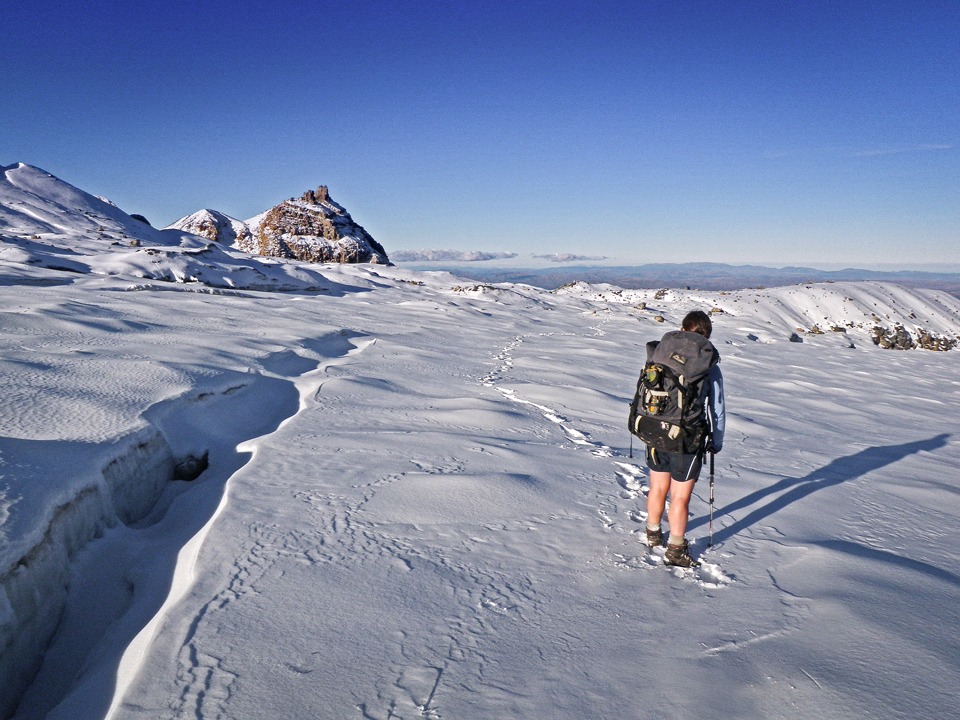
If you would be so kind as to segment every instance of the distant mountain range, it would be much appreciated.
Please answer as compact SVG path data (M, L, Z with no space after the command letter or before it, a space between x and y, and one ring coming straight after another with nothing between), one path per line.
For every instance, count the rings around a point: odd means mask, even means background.
M808 282L873 281L893 282L906 286L944 290L960 297L960 273L943 273L912 271L880 271L856 269L824 270L802 267L777 268L753 265L734 265L718 263L691 263L669 264L664 263L635 266L572 266L531 269L484 268L458 265L455 271L458 275L479 281L523 283L547 289L554 289L572 282L581 281L593 284L606 283L627 289L664 288L692 288L706 290L734 290L754 287L781 286Z

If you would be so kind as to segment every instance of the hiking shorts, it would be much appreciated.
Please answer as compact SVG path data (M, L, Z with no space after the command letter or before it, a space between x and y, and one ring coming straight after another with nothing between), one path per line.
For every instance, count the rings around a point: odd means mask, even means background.
M680 482L690 481L694 482L698 480L702 465L702 457L700 453L695 454L679 453L670 453L662 451L656 451L647 445L646 456L646 462L649 469L658 472L669 472L673 480Z

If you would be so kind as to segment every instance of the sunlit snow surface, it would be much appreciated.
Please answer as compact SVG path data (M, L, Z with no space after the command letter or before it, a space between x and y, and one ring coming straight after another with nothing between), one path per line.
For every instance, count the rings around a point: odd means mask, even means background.
M484 286L452 277L377 267L291 267L280 271L318 289L282 293L144 278L115 254L109 268L87 252L77 259L87 270L73 273L0 256L0 554L0 636L4 677L38 669L15 718L682 718L904 718L952 716L960 698L960 641L955 630L960 597L959 352L884 351L869 340L874 318L954 336L960 333L960 301L947 295L878 284L829 284L720 293L631 291L576 285L553 293L522 286ZM730 413L726 446L717 458L712 546L709 550L708 476L697 485L689 530L700 571L671 570L641 544L647 482L639 447L630 458L625 416L645 347L693 308L713 309ZM210 466L195 480L166 482L177 463L206 454ZM847 328L793 342L788 337L815 324Z

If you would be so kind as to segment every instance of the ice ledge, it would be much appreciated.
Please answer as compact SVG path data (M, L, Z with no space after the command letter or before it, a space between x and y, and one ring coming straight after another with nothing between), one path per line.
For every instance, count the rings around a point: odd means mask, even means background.
M103 465L100 475L87 484L79 486L73 497L53 509L45 532L22 556L3 569L0 578L0 688L0 718L8 718L16 710L18 699L41 667L44 651L53 636L65 607L72 559L89 542L117 523L133 524L147 516L170 481L174 479L192 479L207 466L204 458L176 458L165 436L155 427L147 426L123 438L113 446L113 456Z

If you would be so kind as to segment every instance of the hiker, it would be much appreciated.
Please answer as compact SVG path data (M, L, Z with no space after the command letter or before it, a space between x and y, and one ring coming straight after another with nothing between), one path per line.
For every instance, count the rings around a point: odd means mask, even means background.
M664 536L661 525L668 495L670 502L668 514L669 532L664 559L666 565L689 567L699 565L689 555L689 543L685 537L690 499L706 453L717 454L723 447L725 420L723 381L719 366L719 354L709 341L713 323L704 311L692 311L684 318L680 330L666 333L661 341L653 341L647 344L648 361L638 386L638 396L644 387L658 374L668 378L666 383L657 376L654 390L635 400L631 410L631 430L647 443L646 460L650 473L650 487L647 498L646 544L651 547L662 546ZM670 415L668 392L676 380L682 396L673 410L675 425L663 421ZM640 402L640 414L635 408Z

